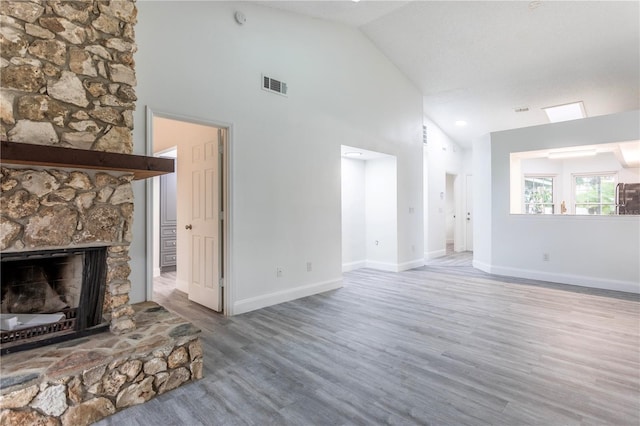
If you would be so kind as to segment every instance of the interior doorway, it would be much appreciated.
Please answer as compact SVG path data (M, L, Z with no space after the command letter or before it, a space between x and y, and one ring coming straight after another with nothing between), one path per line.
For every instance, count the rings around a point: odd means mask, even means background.
M159 177L153 180L152 202L153 218L150 234L153 255L148 257L153 277L147 288L147 300L164 297L170 292L177 291L185 294L188 299L217 312L226 312L228 297L224 291L229 289L228 208L229 177L228 168L228 127L205 123L149 112L149 122L151 126L151 150L155 155L162 156L172 152L176 159L175 190L171 195L169 179L162 185ZM173 208L175 212L175 225L172 230L162 216L165 209L170 215ZM164 294L154 290L154 281ZM167 233L173 233L173 240Z
M365 267L391 271L398 271L397 222L397 162L395 156L343 145L341 149L342 215L342 254L343 272L349 271Z
M457 195L455 189L456 175L448 173L446 173L445 184L445 246L447 255L452 254L457 251L456 242L456 203Z
M474 219L473 214L473 175L466 175L466 180L465 184L466 190L465 205L466 209L465 218L465 251L473 251L473 223Z

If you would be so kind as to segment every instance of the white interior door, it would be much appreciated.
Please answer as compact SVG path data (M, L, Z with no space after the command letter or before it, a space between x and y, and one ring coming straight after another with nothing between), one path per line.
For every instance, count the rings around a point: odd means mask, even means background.
M220 276L221 253L220 248L220 157L219 144L220 132L216 132L217 136L212 140L202 143L196 143L191 146L190 176L191 198L189 217L189 223L185 225L189 235L189 257L186 261L190 262L188 284L189 282L188 296L190 300L216 311L220 312L222 307Z
M465 223L466 228L465 232L466 238L466 242L465 247L467 251L473 251L473 182L472 175L466 175L466 208Z

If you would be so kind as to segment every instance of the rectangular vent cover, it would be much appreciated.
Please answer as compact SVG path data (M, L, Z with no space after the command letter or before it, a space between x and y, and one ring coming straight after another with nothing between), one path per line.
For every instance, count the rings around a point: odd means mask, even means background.
M427 144L427 128L424 124L422 127L423 127L423 144Z
M262 74L262 88L267 91L285 96L287 95L287 84L283 82L269 77Z

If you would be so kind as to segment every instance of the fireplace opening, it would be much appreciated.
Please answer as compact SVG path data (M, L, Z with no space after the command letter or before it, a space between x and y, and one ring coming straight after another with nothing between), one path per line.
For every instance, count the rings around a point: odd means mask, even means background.
M109 325L102 322L102 317L106 278L106 247L91 247L1 254L0 319L0 353L5 354L71 339L107 330Z

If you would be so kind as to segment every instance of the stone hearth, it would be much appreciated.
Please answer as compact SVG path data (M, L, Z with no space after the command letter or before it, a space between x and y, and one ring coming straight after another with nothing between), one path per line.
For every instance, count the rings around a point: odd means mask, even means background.
M90 424L129 406L144 403L155 396L202 377L203 355L199 337L200 331L190 323L151 301L132 305L137 326L134 332L118 336L106 333L18 353L2 356L0 369L0 425L61 425L77 426Z

